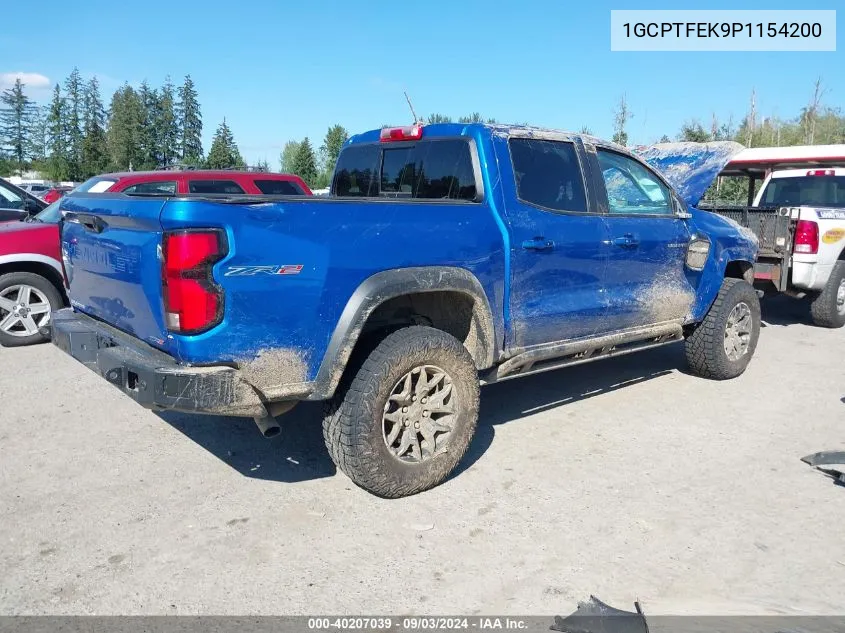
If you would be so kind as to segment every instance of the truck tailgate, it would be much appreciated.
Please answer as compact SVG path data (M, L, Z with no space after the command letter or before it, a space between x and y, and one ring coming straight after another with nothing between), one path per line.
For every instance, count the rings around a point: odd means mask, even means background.
M759 257L782 259L787 258L791 251L793 234L793 223L787 210L774 207L716 206L711 207L702 204L701 209L713 212L732 221L748 231L757 239L759 247Z
M75 309L106 322L159 348L170 351L165 331L161 294L161 263L159 251L162 239L160 216L164 201L160 198L149 198L102 195L78 195L70 195L63 204L62 249L70 290L71 303Z

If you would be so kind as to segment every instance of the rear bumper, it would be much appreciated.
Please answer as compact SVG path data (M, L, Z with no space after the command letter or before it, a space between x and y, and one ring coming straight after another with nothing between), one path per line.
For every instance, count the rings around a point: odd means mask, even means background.
M266 415L267 411L258 394L241 376L237 369L225 366L197 367L181 365L168 355L118 330L71 309L67 308L53 313L51 320L52 343L86 366L99 374L142 406L153 409L166 409L190 412L253 417Z

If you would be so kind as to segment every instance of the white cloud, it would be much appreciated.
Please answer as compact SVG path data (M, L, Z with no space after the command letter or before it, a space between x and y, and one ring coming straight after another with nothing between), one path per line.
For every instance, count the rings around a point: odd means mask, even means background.
M45 89L50 87L51 83L48 77L40 73L24 72L8 72L6 73L0 73L0 90L4 90L13 86L18 78L24 83L26 88L30 90Z

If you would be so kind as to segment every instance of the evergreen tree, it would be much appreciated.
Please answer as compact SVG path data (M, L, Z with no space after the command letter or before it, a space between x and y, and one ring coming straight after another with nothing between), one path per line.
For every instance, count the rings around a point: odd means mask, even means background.
M255 171L265 173L269 173L271 170L269 163L266 159L263 159L258 161L255 167Z
M59 181L67 180L69 176L69 167L68 146L66 132L66 102L57 83L54 88L53 95L48 110L46 125L47 129L47 150L49 154L47 161L47 173L52 180Z
M151 88L145 79L138 90L138 96L142 105L143 116L138 139L141 156L141 162L136 168L147 170L155 169L160 163L158 148L156 123L159 117L159 98L157 90Z
M19 77L17 78L13 87L7 89L0 93L0 135L3 144L10 153L16 169L21 175L24 171L26 161L31 152L31 128L36 105L23 92L24 85Z
M114 93L111 103L107 137L107 141L112 170L138 169L143 162L143 152L141 148L141 130L144 120L144 108L141 99L136 91L126 83Z
M485 121L481 114L477 112L474 112L468 116L463 116L458 119L458 123L480 123Z
M180 154L181 160L187 164L198 164L202 159L203 154L202 145L202 118L197 93L190 75L187 75L182 86L177 89L178 99L175 111L179 136Z
M343 126L336 124L328 129L322 145L320 148L320 153L322 165L322 171L328 174L332 174L339 155L342 148L349 136L347 131Z
M702 124L698 120L684 123L678 141L704 143L713 140L711 134L703 128Z
M428 124L445 123L452 123L452 118L446 115L436 113L429 116L426 120Z
M39 107L35 106L34 111L31 128L31 158L33 162L33 168L40 170L46 169L45 162L49 152L49 141L47 121L49 111L49 107Z
M309 138L305 137L299 145L293 161L293 167L292 172L302 178L309 186L313 185L317 177L318 172L316 158L312 147Z
M168 75L159 93L157 116L155 127L157 135L157 152L161 166L166 168L171 166L180 159L179 138L179 131L176 117L174 97L174 87Z
M234 140L233 135L224 118L223 122L217 128L206 162L206 167L210 169L245 168L245 164L236 144Z
M87 178L104 172L108 165L108 151L105 128L106 116L100 93L97 77L92 77L85 86L84 99L83 128L84 132L81 155L81 169L83 178Z
M292 140L286 143L280 156L280 169L282 173L294 173L295 165L295 161L299 148L300 143Z
M66 104L64 122L64 133L67 144L68 174L69 179L76 181L82 179L81 163L82 145L83 138L82 117L84 105L84 88L79 69L75 67L65 82L65 98Z

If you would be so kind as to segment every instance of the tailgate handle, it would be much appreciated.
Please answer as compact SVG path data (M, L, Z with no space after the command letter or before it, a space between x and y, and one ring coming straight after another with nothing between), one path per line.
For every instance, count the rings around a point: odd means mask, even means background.
M64 218L66 222L74 223L83 226L86 230L97 233L101 233L105 229L106 225L99 217L91 215L67 213Z

